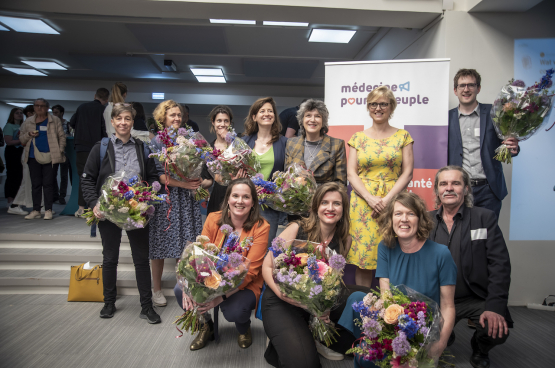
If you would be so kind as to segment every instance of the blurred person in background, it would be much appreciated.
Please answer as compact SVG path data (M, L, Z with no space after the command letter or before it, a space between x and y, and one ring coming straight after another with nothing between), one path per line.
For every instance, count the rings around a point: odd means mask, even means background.
M23 109L14 107L11 111L3 131L6 148L4 153L5 157L6 175L6 180L4 188L6 198L8 202L8 213L19 215L26 215L29 214L17 205L13 203L21 184L23 176L23 166L21 159L24 149L19 139L20 128L24 118Z
M72 180L72 176L71 165L67 156L65 162L59 163L60 180L60 184L58 187L57 175L55 175L54 180L54 202L58 202L62 205L66 204L65 198L67 194L68 174L69 172L69 180ZM63 129L67 138L72 137L72 129L67 120L63 118L65 111L64 107L60 105L56 105L52 107L52 115L56 117L61 121Z

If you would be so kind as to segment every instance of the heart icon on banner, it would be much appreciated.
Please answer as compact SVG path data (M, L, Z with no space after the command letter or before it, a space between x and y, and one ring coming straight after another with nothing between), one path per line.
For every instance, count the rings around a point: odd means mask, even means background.
M352 104L350 105L354 104L355 100L355 98L349 98L348 100L349 104Z

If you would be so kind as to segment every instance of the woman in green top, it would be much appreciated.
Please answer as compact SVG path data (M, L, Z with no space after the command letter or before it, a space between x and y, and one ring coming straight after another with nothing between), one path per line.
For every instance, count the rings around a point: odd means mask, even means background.
M19 139L19 131L24 117L22 108L15 108L11 110L8 120L3 130L6 144L5 152L6 166L7 169L5 187L5 198L7 199L9 208L7 212L11 213L11 208L18 209L23 212L17 205L13 205L12 203L19 189L22 180L23 172L23 166L21 162L21 157L24 150Z
M274 172L284 170L286 137L280 135L281 128L275 102L272 97L267 97L256 100L251 107L245 122L245 137L242 138L259 156L262 167L260 173L264 175L264 180L270 180ZM261 210L261 215L270 223L270 233L268 239L268 247L276 235L278 226L279 216L279 212L269 208L265 210Z

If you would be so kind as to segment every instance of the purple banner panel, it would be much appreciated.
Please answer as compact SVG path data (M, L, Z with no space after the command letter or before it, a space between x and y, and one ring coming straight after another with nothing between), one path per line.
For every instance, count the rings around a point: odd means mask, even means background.
M414 153L414 168L423 169L438 169L447 165L447 152L448 130L448 126L405 125L404 129L408 131L412 137L414 141L413 149Z

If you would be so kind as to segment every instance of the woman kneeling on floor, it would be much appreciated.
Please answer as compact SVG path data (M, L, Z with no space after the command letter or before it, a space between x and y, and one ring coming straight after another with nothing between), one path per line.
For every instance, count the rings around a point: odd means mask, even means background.
M308 325L310 314L295 301L284 295L274 281L273 276L273 253L269 251L264 261L263 270L264 280L267 286L263 294L261 311L265 331L270 340L265 353L265 360L274 367L320 367L319 353L329 360L343 360L343 354L354 341L354 337L349 333L345 335L340 332L336 342L328 348L314 339ZM342 255L346 255L351 244L351 238L349 234L349 203L347 194L341 184L333 182L321 185L314 195L310 216L297 222L293 222L278 236L286 241L297 239L326 244L329 248ZM332 313L321 318L327 322L337 322L343 309L339 307L339 313Z
M256 188L249 178L239 178L230 183L226 192L221 211L211 213L207 218L201 235L207 236L214 244L222 244L223 233L218 229L225 224L230 225L240 236L241 243L246 237L253 237L253 242L251 248L243 254L250 262L249 271L242 284L236 289L205 304L199 304L198 312L203 313L206 321L190 346L190 350L198 350L203 348L209 340L217 339L218 321L218 312L220 307L227 321L234 322L239 333L238 343L241 348L248 348L252 343L250 323L251 312L256 308L261 291L263 282L261 268L266 251L270 226L260 215ZM197 304L187 296L183 294L180 286L176 285L174 291L178 302L183 309L190 310ZM214 321L212 321L209 311L214 308Z

